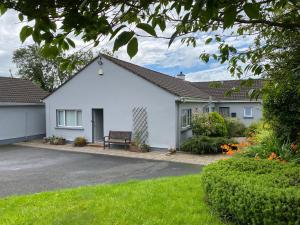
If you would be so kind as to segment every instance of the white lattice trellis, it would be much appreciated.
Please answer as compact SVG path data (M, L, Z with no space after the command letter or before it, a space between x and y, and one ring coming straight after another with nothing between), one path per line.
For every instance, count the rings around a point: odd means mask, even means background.
M148 143L148 123L147 112L147 108L143 107L134 107L132 111L133 121L133 136L135 137L138 135L142 143Z

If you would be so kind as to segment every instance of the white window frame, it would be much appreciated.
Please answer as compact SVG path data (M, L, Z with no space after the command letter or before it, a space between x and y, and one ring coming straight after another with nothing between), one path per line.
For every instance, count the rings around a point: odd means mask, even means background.
M244 107L244 118L253 118L253 107L251 107L247 106L249 107ZM251 113L250 114L246 114L246 110L247 111L246 109L248 109L252 110L250 111Z
M80 128L84 127L82 125L78 125L78 112L81 112L81 122L82 120L82 110L66 109L57 109L56 112L56 123L57 127L75 128ZM66 111L74 111L75 113L75 124L77 125L73 126L67 126L66 123L67 119L66 118ZM59 112L63 112L63 120L64 118L63 123L65 124L59 124L59 116L58 118Z
M192 109L190 108L184 108L186 109L181 109L181 128L187 128L191 126L192 114ZM185 116L187 117L184 117Z

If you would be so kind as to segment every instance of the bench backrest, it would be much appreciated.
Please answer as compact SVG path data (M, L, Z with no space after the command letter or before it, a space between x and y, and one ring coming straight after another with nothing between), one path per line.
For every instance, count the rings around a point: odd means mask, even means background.
M132 132L128 131L109 131L109 137L110 139L114 139L131 140Z

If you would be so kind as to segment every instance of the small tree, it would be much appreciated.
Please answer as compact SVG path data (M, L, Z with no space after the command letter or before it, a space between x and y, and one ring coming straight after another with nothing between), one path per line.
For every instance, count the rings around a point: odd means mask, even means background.
M32 45L20 48L13 52L13 61L16 65L18 69L17 73L24 79L27 79L33 82L44 90L51 92L57 87L63 83L70 78L73 74L79 70L92 60L93 56L92 52L78 52L74 54L68 55L61 53L58 57L54 58L48 58L44 56L42 51L40 47L36 45Z

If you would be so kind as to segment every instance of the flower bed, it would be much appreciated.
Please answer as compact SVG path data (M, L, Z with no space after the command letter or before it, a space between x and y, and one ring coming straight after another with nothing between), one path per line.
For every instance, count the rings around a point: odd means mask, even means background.
M202 180L207 200L211 207L223 217L239 224L268 225L286 224L291 225L300 224L300 167L295 164L275 161L240 158L234 158L226 160L220 161L218 163L207 166L204 170Z

